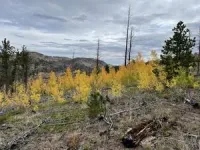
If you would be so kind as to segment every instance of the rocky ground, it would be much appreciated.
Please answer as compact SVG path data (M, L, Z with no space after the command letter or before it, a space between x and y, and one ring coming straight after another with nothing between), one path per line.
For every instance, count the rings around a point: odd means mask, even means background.
M79 104L71 102L67 102L63 104L55 104L50 101L41 104L38 112L32 112L29 110L24 110L20 109L11 111L5 115L0 115L0 149L40 150L48 149L53 150L79 150L120 150L126 149L122 143L122 139L128 129L133 129L137 127L142 127L137 134L131 133L135 135L143 134L143 137L139 143L134 149L143 150L160 150L164 149L187 150L196 150L200 149L200 109L192 107L192 106L184 102L184 98L192 99L199 103L200 103L200 92L195 90L185 91L187 90L176 89L166 90L162 93L150 92L142 92L131 88L126 90L120 98L110 98L110 102L107 103L107 114L111 114L107 121L99 119L92 119L88 118L87 107L85 104ZM153 134L146 134L151 131L148 125L143 128L141 124L150 120L156 120L157 124L155 129L152 124Z

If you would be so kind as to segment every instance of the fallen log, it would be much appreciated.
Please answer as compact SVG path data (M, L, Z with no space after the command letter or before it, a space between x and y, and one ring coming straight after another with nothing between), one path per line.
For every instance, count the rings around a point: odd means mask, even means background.
M139 146L140 142L145 138L149 136L153 136L158 130L159 128L160 130L161 126L160 121L162 120L153 119L155 120L150 120L142 123L138 125L134 128L129 128L123 137L122 140L123 145L127 148L134 148L138 146Z

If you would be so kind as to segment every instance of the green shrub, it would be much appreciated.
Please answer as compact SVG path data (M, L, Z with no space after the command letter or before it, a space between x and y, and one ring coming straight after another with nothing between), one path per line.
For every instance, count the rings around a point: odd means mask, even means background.
M169 87L173 87L188 88L195 88L199 87L199 85L197 81L195 81L195 79L193 75L191 75L184 70L185 69L180 68L178 71L178 75L174 77L173 78L168 85Z
M98 116L100 114L104 112L105 108L105 101L103 97L99 92L94 92L96 93L92 93L89 98L87 104L89 108L88 110L89 116L90 118L94 118Z

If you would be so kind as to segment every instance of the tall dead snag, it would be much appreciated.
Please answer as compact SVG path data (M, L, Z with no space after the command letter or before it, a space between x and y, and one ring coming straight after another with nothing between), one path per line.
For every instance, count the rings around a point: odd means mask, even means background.
M97 48L97 52L96 63L97 75L99 71L99 56L100 44L100 40L98 39Z
M126 42L125 55L125 56L124 60L125 58L124 63L125 67L127 64L127 58L128 48L129 34L130 18L130 5L128 11L128 16L127 29L126 38Z
M132 44L133 40L132 42L133 38L133 27L131 27L130 39L129 52L129 56L128 60L129 64L131 60L131 54L132 48Z
M199 40L199 41L198 45L199 43L198 48L199 51L197 60L198 62L197 71L197 75L199 75L200 69L200 26L199 29L199 38L198 36Z
M72 59L76 58L75 57L75 52L73 50L73 54Z

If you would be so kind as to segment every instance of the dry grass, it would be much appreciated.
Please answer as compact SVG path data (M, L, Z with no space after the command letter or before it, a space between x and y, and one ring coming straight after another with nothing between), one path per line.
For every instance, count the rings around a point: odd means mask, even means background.
M0 125L0 144L8 142L12 138L19 134L36 125L43 119L49 118L54 124L56 120L60 124L63 119L66 124L58 125L51 125L45 124L39 128L37 132L26 139L25 142L19 144L15 149L19 148L23 150L32 149L36 150L51 149L49 150L57 149L62 150L70 148L73 150L80 148L87 150L100 149L112 150L125 149L121 143L121 139L126 130L139 124L146 120L154 118L161 118L166 117L168 118L168 122L162 126L155 136L146 138L137 149L142 149L163 150L167 149L186 150L195 150L199 149L200 136L200 110L193 109L190 105L184 104L182 99L185 95L181 95L179 89L178 92L172 91L165 91L164 93L146 92L140 92L133 89L124 93L121 98L112 98L110 103L107 103L108 113L112 113L127 109L141 107L139 109L112 116L113 126L109 133L104 132L110 127L103 121L92 120L87 117L87 111L85 107L79 104L73 103L58 105L50 105L41 107L39 112L35 114L28 112L20 114L12 115L11 119L4 120L4 124L11 127L4 129ZM200 103L200 96L199 91L193 91L192 96L195 99Z

